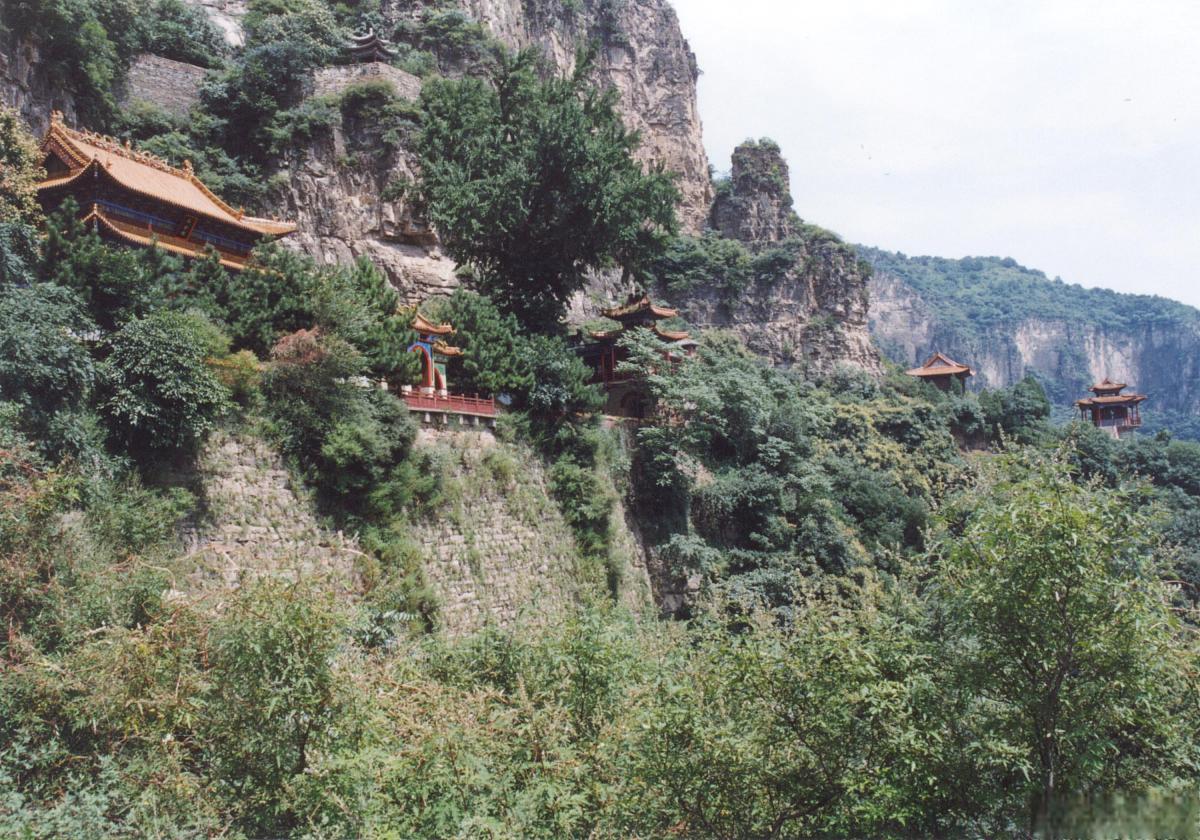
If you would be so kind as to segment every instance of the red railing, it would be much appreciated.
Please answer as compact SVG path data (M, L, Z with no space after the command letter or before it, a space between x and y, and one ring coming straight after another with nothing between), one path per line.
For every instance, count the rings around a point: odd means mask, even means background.
M407 393L403 398L411 411L429 411L490 417L496 416L495 399L453 394L446 396L433 394Z

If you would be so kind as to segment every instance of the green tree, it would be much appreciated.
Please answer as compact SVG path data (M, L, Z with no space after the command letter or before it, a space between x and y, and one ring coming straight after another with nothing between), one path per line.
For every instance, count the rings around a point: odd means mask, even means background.
M37 201L36 185L43 175L37 145L23 125L17 111L0 104L0 224L15 223L34 226L42 217Z
M639 137L625 128L616 109L616 89L600 90L587 81L592 65L582 54L571 77L539 78L544 71L533 52L503 58L489 80L433 81L423 89L424 125L418 146L422 161L423 190L430 203L431 216L452 256L477 270L479 288L503 310L515 314L526 330L555 332L569 296L583 285L586 270L617 263L631 269L657 253L674 225L674 205L677 195L669 177L660 171L645 173L634 157Z
M987 422L994 433L1002 432L1020 443L1032 443L1044 437L1049 432L1050 403L1040 382L1032 375L1027 375L1022 380L1007 388L981 393L979 400Z
M95 376L93 362L82 340L95 329L70 291L56 286L39 284L28 288L16 288L0 291L0 401L12 402L21 409L23 425L28 433L52 454L60 454L69 444L70 431L75 425L70 418L84 409L90 396Z
M949 645L945 655L970 693L986 704L981 736L997 737L1019 749L1031 774L1009 780L1025 791L1035 827L1066 796L1164 783L1186 770L1195 757L1191 742L1196 713L1195 654L1172 609L1172 593L1163 582L1152 529L1131 493L1073 482L1064 464L1027 451L1001 460L1001 466L949 512L951 530L940 545L934 591L945 619Z
M145 318L133 319L109 339L109 353L98 371L104 394L100 407L114 434L133 455L168 454L176 450L193 451L214 427L216 419L229 407L229 393L206 364L208 324L197 316L161 310Z

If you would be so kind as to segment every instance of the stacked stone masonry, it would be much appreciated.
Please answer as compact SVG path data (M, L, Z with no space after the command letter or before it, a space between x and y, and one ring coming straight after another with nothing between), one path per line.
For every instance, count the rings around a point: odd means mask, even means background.
M317 97L340 93L352 85L369 82L382 81L391 85L398 97L415 102L419 99L422 85L421 78L381 62L366 63L322 68L315 72L313 83L313 92Z
M519 457L519 469L505 480L488 463L490 452L493 458L513 457L514 449L501 444L487 431L438 431L422 429L418 445L434 452L435 460L443 462L452 500L429 521L418 526L416 540L421 549L427 578L440 600L439 621L450 634L470 633L489 623L505 626L516 622L549 620L577 598L576 552L571 532L549 497L544 473L529 452Z
M272 575L290 579L316 577L328 580L341 592L358 592L360 585L358 570L362 553L353 539L320 527L304 488L296 488L278 453L262 440L220 433L214 435L201 455L198 468L206 514L185 530L186 556L192 569L185 581L175 586L191 594L231 590L259 576Z
M137 102L148 102L176 116L183 117L199 102L201 85L207 71L201 67L149 54L142 54L137 57L128 72L122 97L122 104L128 105Z
M447 506L417 529L416 540L422 552L427 579L440 600L439 621L449 634L466 634L489 624L508 626L515 623L552 621L580 599L589 585L583 580L574 537L550 495L546 475L537 456L526 448L498 442L490 431L452 431L423 428L417 443L445 466ZM622 569L619 601L636 612L650 608L650 585L639 543L626 527L621 511L614 512L614 546Z

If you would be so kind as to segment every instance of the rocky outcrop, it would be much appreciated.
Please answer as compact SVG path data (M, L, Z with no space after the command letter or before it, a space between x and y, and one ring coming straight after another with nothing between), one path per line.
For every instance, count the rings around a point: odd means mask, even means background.
M573 70L579 45L591 41L601 44L595 67L600 82L616 86L625 123L642 134L641 158L678 174L680 220L685 229L698 230L706 224L712 192L696 99L696 59L679 29L678 18L666 0L621 1L585 0L572 11L557 2L533 2L529 0L457 0L458 7L509 48L540 48L561 72ZM414 159L402 150L385 161L363 161L361 156L343 154L358 139L338 131L333 138L321 138L283 171L275 209L300 224L293 243L324 262L366 256L376 260L407 299L414 300L456 287L455 267L437 246L437 240L406 204L384 199L386 187L414 178ZM191 0L205 9L234 44L241 41L240 20L246 6L237 0ZM432 4L394 0L383 5L383 13L393 20L415 17ZM312 90L317 95L345 82L346 70L319 71ZM415 94L406 88L401 96Z
M34 41L0 33L0 102L16 110L24 119L36 135L41 136L49 127L51 111L62 111L68 124L78 124L74 99L64 88L48 75L38 47Z
M1200 411L1200 312L1194 318L1148 319L1143 324L1092 324L1083 313L1076 319L1031 317L1010 323L964 329L947 308L927 299L900 277L877 269L870 285L870 329L883 352L902 365L915 364L938 349L976 369L971 388L1006 387L1033 373L1042 381L1054 403L1068 407L1092 383L1106 377L1125 382L1152 398L1149 409L1193 414Z
M850 366L876 375L883 370L867 329L867 276L854 250L830 232L802 222L794 212L788 186L788 170L778 146L769 141L744 143L734 151L730 181L723 185L713 208L713 226L728 238L742 242L753 255L771 263L770 270L756 271L748 288L731 290L728 286L693 289L673 301L691 324L704 328L721 328L738 334L750 349L783 366L800 365L813 374L826 374L840 366Z
M704 227L713 195L697 102L696 83L699 72L694 55L682 33L676 13L667 0L583 0L577 4L549 3L533 0L457 0L463 12L485 25L494 37L510 48L538 47L562 73L572 71L580 45L595 41L600 47L596 62L598 80L614 86L620 94L619 107L628 126L640 133L642 141L641 158L677 174L681 200L678 212L684 229L696 232Z
M229 45L235 47L241 46L245 40L242 24L242 20L249 9L247 0L184 0L192 5L199 6L205 11L212 22L222 34Z
M310 142L295 146L284 160L273 193L273 212L298 224L298 231L284 241L289 246L304 251L322 264L347 264L362 256L368 258L384 271L407 304L415 304L431 296L450 294L459 285L455 262L445 254L413 196L417 162L402 137L399 145L384 144L373 132L375 127L347 125L343 120L315 133Z
M733 152L730 178L712 206L712 226L724 236L753 245L762 245L779 242L793 235L800 223L795 214L789 184L789 170L778 145L769 140L743 142Z

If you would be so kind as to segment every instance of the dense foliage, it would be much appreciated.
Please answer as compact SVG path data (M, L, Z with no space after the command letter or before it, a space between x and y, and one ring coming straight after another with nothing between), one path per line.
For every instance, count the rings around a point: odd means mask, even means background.
M507 408L496 434L531 444L548 465L549 487L576 539L580 607L560 623L486 629L463 639L436 632L439 610L410 537L414 519L436 515L440 476L395 390L416 375L409 310L370 262L327 268L277 246L257 249L253 269L230 275L214 257L184 264L158 251L114 250L65 214L43 221L31 200L31 152L14 116L0 108L0 755L0 836L625 837L999 836L1091 834L1085 813L1104 797L1148 797L1152 819L1107 831L1179 836L1195 829L1198 702L1195 604L1200 590L1200 446L1162 436L1118 443L1089 427L1051 428L1046 391L1033 379L984 395L948 394L896 374L877 380L846 370L819 382L767 366L726 335L705 335L695 357L677 358L648 333L629 337L627 366L655 411L626 437L600 429L601 396L556 325L586 269L615 264L669 292L716 287L730 301L751 284L775 282L814 247L846 248L817 227L756 253L714 235L671 239L670 180L633 162L636 141L585 75L549 78L530 56L501 57L478 25L454 10L430 6L394 27L405 65L423 72L487 68L486 79L430 82L421 115L377 84L300 102L305 72L332 61L351 26L382 22L376 4L251 0L246 48L228 54L195 6L164 0L144 6L88 0L23 0L3 6L0 22L19 36L37 35L54 73L115 129L176 162L186 157L226 198L255 201L274 158L340 120L358 157L392 154L423 126L424 192L452 250L474 268L478 288L426 306L425 315L455 324L454 390L494 395ZM269 438L330 525L358 536L364 592L350 598L317 576L243 582L210 600L186 591L193 567L178 534L205 511L188 480L196 452L214 427ZM201 108L182 121L146 108L115 114L109 92L132 53L146 47L214 68ZM660 605L676 619L629 615L595 593L617 592L613 528L621 498L648 551ZM1001 283L1004 302L977 300L979 283L925 280L990 324L1046 302L1022 282ZM529 2L543 15L574 16L582 4ZM937 266L939 275L1016 269L982 260L980 267ZM588 2L588 10L613 26L618 2Z
M1011 258L979 257L952 259L937 257L912 257L870 248L859 248L863 256L879 269L902 279L928 299L937 301L950 325L968 332L1016 323L1027 318L1060 319L1121 328L1152 324L1194 323L1198 317L1191 307L1157 296L1124 294L1104 289L1090 289L1055 278L1051 280L1041 271L1023 267Z
M582 287L586 270L616 263L629 268L654 255L674 225L675 190L668 175L659 171L647 173L633 157L639 137L626 129L616 109L616 89L601 90L589 82L590 58L581 54L572 76L540 78L545 71L532 51L503 59L488 80L435 81L423 88L424 125L419 144L423 184L432 217L450 254L476 270L478 287L531 332L557 331L568 297Z

